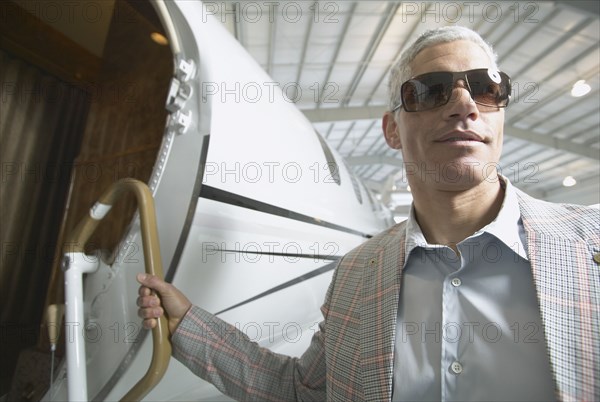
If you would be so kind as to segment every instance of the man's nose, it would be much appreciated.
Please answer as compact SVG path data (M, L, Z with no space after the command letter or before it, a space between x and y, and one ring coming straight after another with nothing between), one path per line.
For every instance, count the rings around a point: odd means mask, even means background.
M462 118L469 117L475 120L479 115L479 111L471 95L467 82L461 79L456 81L453 87L450 100L447 105L446 112L446 117L458 117Z
M467 83L464 79L458 79L453 85L451 95L450 102L465 101L470 102L474 102L471 95L469 87Z

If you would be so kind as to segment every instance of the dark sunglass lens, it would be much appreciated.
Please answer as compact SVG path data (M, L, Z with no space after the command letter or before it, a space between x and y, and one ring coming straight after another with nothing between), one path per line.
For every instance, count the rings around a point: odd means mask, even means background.
M422 111L434 108L443 105L447 103L451 94L451 89L452 85L451 81L452 77L450 73L436 73L423 74L405 83L402 88L403 103L408 111Z
M402 86L401 91L402 103L406 111L415 111L419 110L418 107L418 96L417 89L413 80L405 82Z
M451 96L451 91L446 90L449 88L449 84L445 83L439 83L430 86L427 98L427 102L428 108L432 108L446 104L449 100L450 94Z
M510 91L508 76L502 73L496 73L497 75L490 76L487 70L481 70L467 75L467 77L474 101L479 104L488 106L503 107L507 105Z

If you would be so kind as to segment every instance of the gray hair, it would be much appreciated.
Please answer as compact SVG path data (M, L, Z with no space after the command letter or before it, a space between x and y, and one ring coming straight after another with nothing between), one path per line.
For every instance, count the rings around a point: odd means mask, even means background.
M493 68L498 69L497 64L497 56L490 45L476 32L468 28L460 26L447 26L427 30L416 39L414 43L403 52L399 60L392 68L388 82L389 96L388 106L390 111L400 103L400 88L403 82L411 78L412 74L410 64L423 49L436 45L461 40L468 40L480 46L486 53L489 57Z

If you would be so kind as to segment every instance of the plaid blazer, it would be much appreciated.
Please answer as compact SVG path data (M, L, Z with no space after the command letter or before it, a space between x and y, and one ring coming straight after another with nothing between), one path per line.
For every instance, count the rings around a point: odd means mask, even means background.
M392 394L393 358L395 330L404 253L405 224L401 223L374 237L346 255L337 266L322 309L324 318L307 351L299 358L286 357L258 347L228 324L197 307L192 308L173 335L173 355L198 375L208 380L223 392L239 400L390 401ZM534 199L517 190L522 218L528 241L528 252L537 293L556 392L557 399L568 401L600 401L600 210L572 205L549 203Z

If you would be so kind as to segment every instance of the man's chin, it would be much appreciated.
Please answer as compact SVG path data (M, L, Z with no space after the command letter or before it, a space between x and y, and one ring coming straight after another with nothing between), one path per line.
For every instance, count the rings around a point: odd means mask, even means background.
M450 188L463 188L467 189L485 182L493 183L498 181L498 164L495 162L482 162L476 159L471 158L441 163L422 163L419 165L412 163L405 164L407 176L414 176L414 179L421 182L427 186L431 186L436 187L440 185Z

